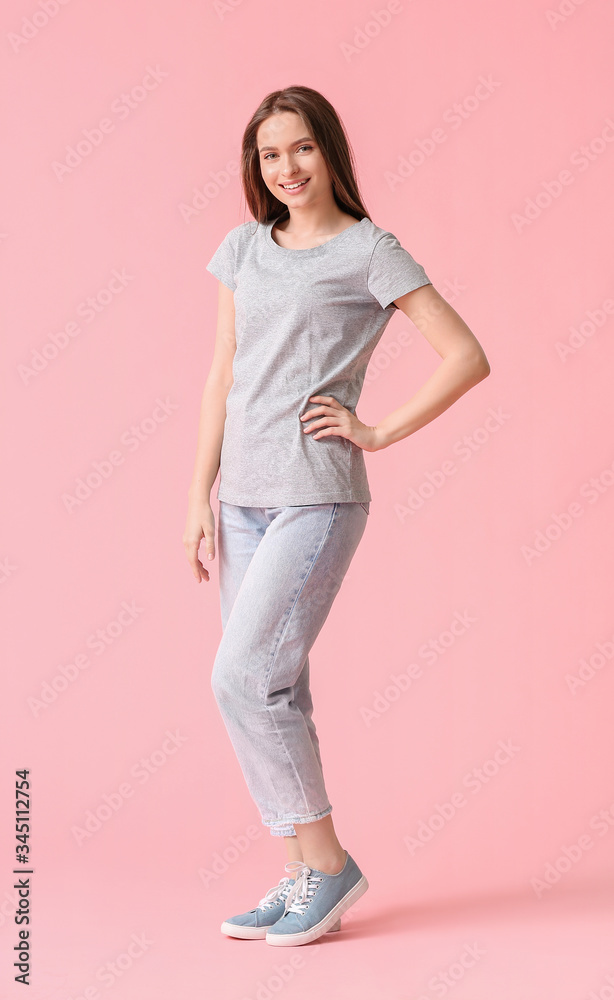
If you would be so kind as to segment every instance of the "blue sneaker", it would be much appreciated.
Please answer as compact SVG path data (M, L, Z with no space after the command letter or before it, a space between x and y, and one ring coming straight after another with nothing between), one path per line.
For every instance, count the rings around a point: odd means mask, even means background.
M233 937L247 939L258 939L265 938L268 930L284 913L288 897L295 883L295 879L285 876L280 879L279 883L268 891L256 907L244 913L232 917L222 923L221 928L222 933ZM340 918L328 929L332 931L340 930Z
M285 870L292 870L290 866L300 865L295 871L296 877L285 904L285 913L270 926L266 933L266 943L277 946L291 946L309 943L330 930L343 913L347 911L368 888L368 881L346 850L346 859L343 869L333 876L312 868L301 862L288 862Z

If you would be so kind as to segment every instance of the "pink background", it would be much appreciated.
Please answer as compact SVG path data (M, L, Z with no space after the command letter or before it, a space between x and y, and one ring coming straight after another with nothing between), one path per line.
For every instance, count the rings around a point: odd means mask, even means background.
M2 234L4 324L1 597L4 618L0 928L2 997L25 995L14 981L13 771L32 769L32 1000L214 998L387 998L604 998L614 996L611 926L614 826L612 698L614 694L612 362L612 167L614 147L611 58L613 10L606 0L553 3L324 3L65 3L10 0L3 5L4 73L11 94L4 125ZM354 147L363 197L376 224L395 233L478 336L491 363L491 376L420 432L366 459L373 499L365 535L311 657L315 715L337 833L370 880L370 892L342 920L343 932L286 952L220 935L221 919L254 905L283 873L284 846L260 823L212 696L209 676L221 633L215 560L210 584L195 584L182 545L202 389L212 356L218 285L204 266L228 230L249 218L236 172L243 128L265 93L293 84L316 87L337 107ZM411 398L440 360L404 315L397 314L376 350L357 414L372 424ZM65 499L99 464L100 484L70 510ZM96 143L59 177L58 166L88 132ZM96 809L106 819L79 843L75 832ZM450 624L466 613L473 621L451 642ZM424 646L442 635L441 654L427 660ZM415 165L410 177L397 174L402 157ZM411 663L422 670L407 688ZM108 643L91 645L100 628Z

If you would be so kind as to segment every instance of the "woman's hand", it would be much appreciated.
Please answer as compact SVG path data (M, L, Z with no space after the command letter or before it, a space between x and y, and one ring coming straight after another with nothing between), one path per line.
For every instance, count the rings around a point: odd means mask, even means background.
M310 426L302 429L307 433L318 431L313 435L315 440L326 436L335 435L346 438L362 449L368 452L377 451L381 446L376 428L364 424L349 410L337 401L333 396L309 396L310 401L314 401L321 404L308 411L299 418L302 422L322 414L321 418L312 422Z
M203 578L208 582L210 578L209 573L198 558L199 545L203 537L205 537L207 558L211 560L215 555L215 519L212 509L208 500L198 497L194 498L190 497L187 518L183 538L183 542L186 554L194 575L199 584Z

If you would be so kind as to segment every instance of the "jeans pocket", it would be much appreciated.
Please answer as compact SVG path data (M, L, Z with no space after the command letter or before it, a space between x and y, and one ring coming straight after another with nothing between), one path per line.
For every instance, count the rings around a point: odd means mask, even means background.
M370 502L365 502L367 503L360 503L360 506L365 510L368 515L369 513Z

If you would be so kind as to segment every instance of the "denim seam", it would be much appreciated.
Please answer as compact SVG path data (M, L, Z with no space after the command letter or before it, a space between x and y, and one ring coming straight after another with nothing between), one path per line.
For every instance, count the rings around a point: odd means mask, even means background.
M329 804L327 808L316 813L312 813L305 816L299 816L290 817L279 820L269 821L263 820L263 824L269 826L289 826L298 823L298 824L310 822L322 818L327 815L332 811L332 805Z
M339 504L335 502L332 509L330 519L319 546L305 575L298 590L284 626L272 655L270 665L265 680L265 688L268 684L279 648L292 617L298 599L306 583L325 542L329 535ZM276 721L270 712L269 706L265 705L270 716L281 744L292 768L299 783L305 800L305 804L307 804L302 781L294 766L292 759L288 752L287 747L279 730Z

